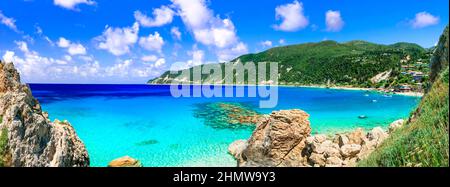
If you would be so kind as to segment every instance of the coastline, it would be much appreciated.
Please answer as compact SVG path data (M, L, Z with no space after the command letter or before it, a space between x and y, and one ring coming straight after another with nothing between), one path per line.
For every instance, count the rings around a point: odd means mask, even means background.
M322 85L289 85L285 84L271 85L262 85L250 84L246 85L242 84L200 84L196 83L194 84L179 84L182 85L194 85L198 86L202 85L225 86L272 86L283 87L304 88L316 88L325 89L344 90L365 91L376 92L380 94L389 94L405 96L412 97L423 97L424 93L420 92L400 92L386 93L375 88L367 88L355 87L337 86L333 86L329 87ZM146 85L173 85L171 84L160 84L146 83Z

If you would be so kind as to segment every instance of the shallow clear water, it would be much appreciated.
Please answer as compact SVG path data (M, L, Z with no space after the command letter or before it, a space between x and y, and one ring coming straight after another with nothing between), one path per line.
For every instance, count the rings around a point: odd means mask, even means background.
M199 104L211 102L237 102L252 106L260 113L269 113L274 110L299 108L310 114L310 120L312 124L313 133L330 133L349 130L359 126L367 129L377 126L385 127L391 122L398 119L407 117L420 99L415 97L398 96L386 97L380 94L361 91L306 88L279 87L279 99L278 104L275 108L267 109L258 108L259 98L175 98L170 95L169 86L143 85L55 85L31 84L31 88L34 96L41 102L44 111L48 111L51 119L66 119L70 121L87 147L91 160L91 166L105 166L113 159L127 155L138 159L146 166L235 166L236 162L227 152L228 145L236 139L247 139L251 134L251 129L215 129L204 124L203 120L194 117L193 112ZM366 115L367 119L358 119L359 115Z

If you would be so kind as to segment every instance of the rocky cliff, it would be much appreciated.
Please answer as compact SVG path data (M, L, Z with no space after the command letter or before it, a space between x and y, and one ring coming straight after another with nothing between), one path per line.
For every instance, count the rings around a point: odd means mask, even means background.
M6 63L0 62L0 125L1 135L6 139L0 153L0 164L4 166L19 167L78 167L89 166L89 157L85 146L76 134L74 128L66 121L62 122L57 120L51 122L46 113L42 111L39 103L32 95L28 86L20 83L20 78L19 74L12 63Z
M444 30L442 35L441 35L438 43L436 47L433 55L431 59L431 67L430 78L431 82L434 82L438 76L440 72L444 70L449 64L449 56L448 58L449 52L448 46L449 44L449 27L447 26Z

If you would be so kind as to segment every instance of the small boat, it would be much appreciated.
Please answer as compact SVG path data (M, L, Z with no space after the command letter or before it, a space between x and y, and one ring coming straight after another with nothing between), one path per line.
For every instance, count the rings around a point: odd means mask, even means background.
M368 117L364 115L361 115L357 117L360 119L366 119Z
M366 94L363 95L367 97L370 95L366 93Z
M374 101L374 103L378 101L376 100L372 100L373 103Z

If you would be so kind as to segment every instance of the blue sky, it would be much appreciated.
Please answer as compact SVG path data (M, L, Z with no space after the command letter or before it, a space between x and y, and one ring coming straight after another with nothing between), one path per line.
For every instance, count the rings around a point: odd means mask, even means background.
M171 67L182 68L203 63L212 63L230 60L242 54L259 52L275 46L330 40L342 42L353 40L364 40L384 44L390 44L401 41L416 43L424 47L432 47L436 42L443 29L448 24L449 0L384 0L372 1L350 0L190 0L134 0L130 1L84 0L1 0L0 5L0 58L6 61L13 61L21 73L23 81L37 83L143 83L150 78L157 76Z

